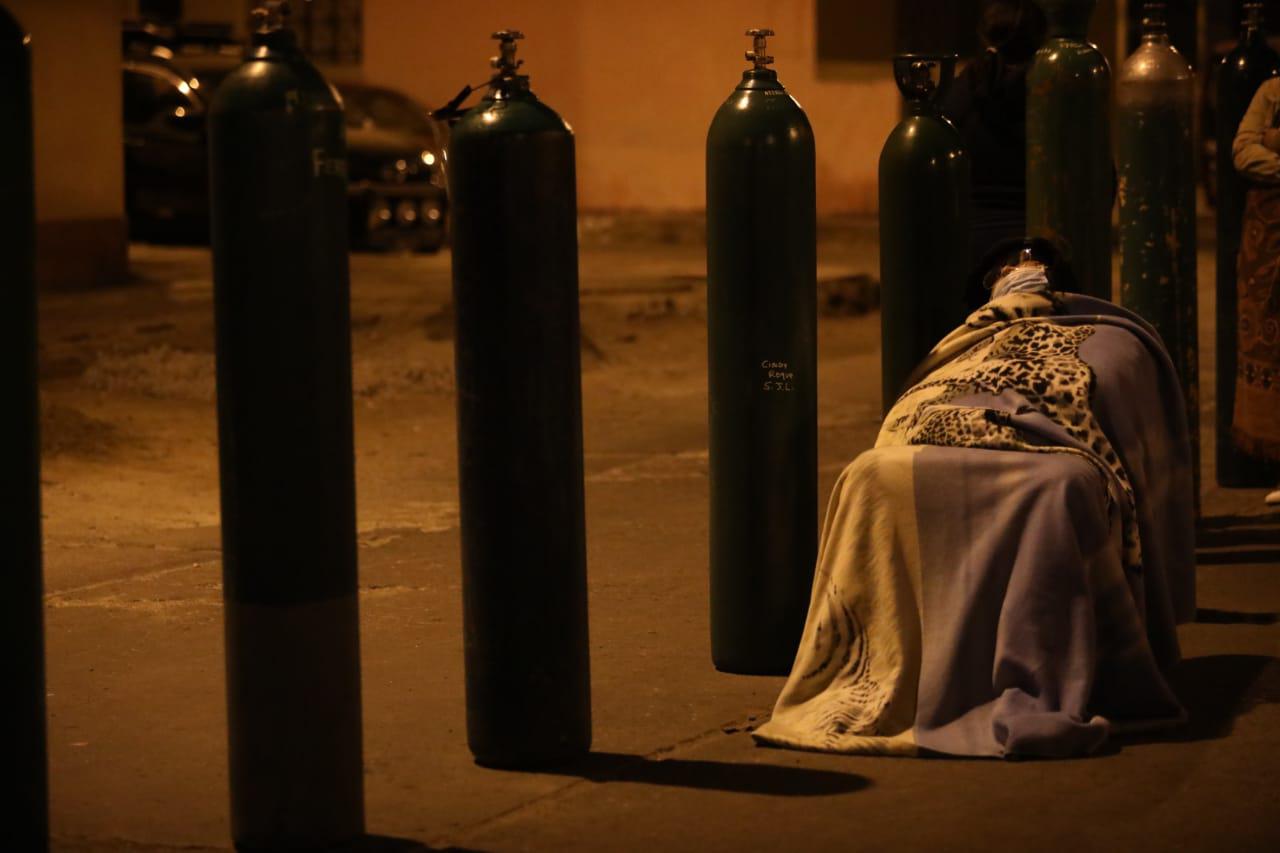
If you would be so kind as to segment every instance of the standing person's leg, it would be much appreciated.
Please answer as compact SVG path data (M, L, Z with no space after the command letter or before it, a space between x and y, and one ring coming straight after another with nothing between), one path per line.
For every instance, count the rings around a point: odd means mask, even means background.
M1247 453L1267 460L1280 461L1280 187L1254 187L1247 194L1238 270L1238 365L1232 432L1235 443ZM1280 505L1280 487L1266 496L1267 504Z

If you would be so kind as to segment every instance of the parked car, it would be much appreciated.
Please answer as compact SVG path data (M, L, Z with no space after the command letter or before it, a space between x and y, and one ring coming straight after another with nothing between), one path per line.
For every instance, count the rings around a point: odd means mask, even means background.
M208 240L207 112L214 90L239 63L226 49L197 51L188 56L158 43L139 50L136 43L126 51L123 63L126 203L131 238L159 240ZM346 110L351 240L353 248L435 251L445 242L447 202L441 157L426 109L394 89L357 83L337 83Z

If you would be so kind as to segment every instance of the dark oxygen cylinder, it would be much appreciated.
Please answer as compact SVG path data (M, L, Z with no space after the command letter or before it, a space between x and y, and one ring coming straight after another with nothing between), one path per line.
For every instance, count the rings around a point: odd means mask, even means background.
M484 98L458 121L452 130L448 169L453 219L453 293L456 321L455 345L468 743L478 764L499 767L535 766L570 760L590 749L591 731L582 439L574 136L564 121L532 93L515 57L518 31L500 31L496 73Z
M1248 455L1236 447L1231 436L1231 426L1235 404L1235 388L1238 359L1238 320L1237 263L1241 237L1243 212L1248 183L1234 169L1232 147L1239 124L1259 86L1266 80L1280 73L1280 56L1268 46L1262 24L1263 3L1247 3L1239 44L1222 59L1217 79L1216 140L1216 217L1217 239L1216 278L1216 463L1218 485L1225 487L1273 487L1280 475L1274 464Z
M232 835L240 849L311 848L363 835L361 712L347 244L347 191L343 109L332 89L298 49L294 33L284 26L285 3L268 3L245 60L219 87L209 114L211 215L215 307Z
M879 162L879 195L882 350L882 408L887 413L903 390L909 374L938 342L966 318L965 289L969 262L970 162L957 129L939 113L938 104L953 79L956 56L904 54L894 58L895 80L907 103L907 116L892 130L883 147Z
M1027 226L1028 234L1056 241L1070 263L1080 290L1089 295L1111 300L1111 213L1114 179L1110 134L1110 71L1104 55L1085 37L1096 0L1036 0L1046 13L1049 37L1038 51L1027 78Z
M36 357L36 295L34 275L34 184L29 36L5 10L0 7L0 261L5 267L0 294L0 386L6 390L5 421L11 436L0 445L0 542L5 550L0 563L0 632L6 663L3 671L10 721L6 735L6 774L10 781L10 816L4 833L12 849L39 851L48 848L47 778L40 510L38 411Z
M1170 42L1165 23L1163 2L1146 4L1141 44L1122 66L1117 79L1116 118L1120 248L1120 295L1122 304L1152 324L1168 350L1182 384L1193 453L1193 478L1198 506L1199 484L1199 411L1196 233L1196 178L1193 125L1195 78L1190 66Z
M816 232L814 136L804 112L780 83L765 49L770 30L748 30L754 45L740 83L714 116L707 139L707 203L710 462L710 621L713 664L721 671L748 674L786 674L791 668L806 618L816 556L817 520Z

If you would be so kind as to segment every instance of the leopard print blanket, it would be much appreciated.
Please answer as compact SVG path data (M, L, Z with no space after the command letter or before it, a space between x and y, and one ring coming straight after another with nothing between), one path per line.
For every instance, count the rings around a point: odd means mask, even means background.
M875 446L920 445L991 448L1042 453L1066 453L1080 456L1097 468L1107 486L1107 501L1119 504L1126 570L1141 572L1142 559L1134 492L1127 473L1089 404L1095 381L1092 368L1079 357L1079 346L1095 332L1092 325L1059 325L1048 318L1062 310L1053 296L1039 293L1018 293L992 300L936 346L912 377L914 383L891 408ZM979 393L1011 402L1011 409L957 404L956 400Z

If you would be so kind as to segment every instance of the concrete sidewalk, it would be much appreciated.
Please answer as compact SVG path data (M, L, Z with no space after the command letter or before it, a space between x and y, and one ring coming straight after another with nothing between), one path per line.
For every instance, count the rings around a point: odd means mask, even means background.
M1205 490L1200 579L1201 620L1182 629L1185 657L1177 686L1193 717L1187 728L1160 740L1124 743L1088 760L1041 762L876 759L755 748L747 731L767 713L783 680L720 675L711 668L708 637L705 309L702 251L697 245L599 247L583 252L584 399L595 753L582 766L556 773L499 772L475 767L465 745L447 257L356 256L352 262L367 807L371 849L594 850L885 849L1264 850L1280 848L1280 515L1263 513L1260 491ZM134 247L135 285L94 294L47 294L41 304L50 766L55 847L66 850L196 850L228 847L210 284L206 251ZM879 316L825 316L820 323L820 505L840 469L873 440L879 421ZM836 283L876 272L873 243L823 243L821 278ZM1212 302L1201 304L1206 431L1212 425ZM1201 255L1201 281L1212 282L1211 257Z

